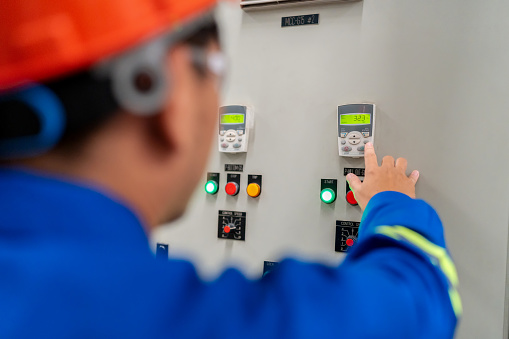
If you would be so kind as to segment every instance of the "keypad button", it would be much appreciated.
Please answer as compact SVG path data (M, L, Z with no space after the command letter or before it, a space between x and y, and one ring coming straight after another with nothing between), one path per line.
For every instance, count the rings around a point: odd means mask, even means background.
M242 136L241 138L240 136L238 139L239 142L242 142L243 140Z
M224 136L226 132L223 130L221 132L220 130L220 135L223 136Z
M349 152L353 149L351 148L352 147L346 146L341 149L345 152Z
M371 141L367 139L368 140L364 140L364 144L366 144Z
M237 149L242 147L242 145L238 143L234 144L233 147Z
M227 137L226 140L228 142L234 142L236 139L236 137Z
M242 130L237 130L237 134L240 136L242 136L244 133L244 131Z
M368 132L362 132L363 137L364 137L366 138L370 136L370 133Z
M346 144L346 140L341 140L341 144L344 145Z
M227 139L229 136L230 138L232 137L236 137L237 135L236 131L234 130L230 130L226 132L226 135Z
M357 148L358 151L363 152L364 152L365 148L365 146L361 146Z
M229 145L226 143L222 143L221 146L223 148L228 148Z
M341 132L340 134L341 138L347 138L345 137L349 134L346 132Z
M360 139L362 138L362 134L358 132L350 132L352 133L348 134L348 138L351 139Z
M360 143L362 141L359 139L349 139L349 143L353 145L356 145Z
M220 141L223 142L225 141L225 138L221 137L223 138L220 138Z

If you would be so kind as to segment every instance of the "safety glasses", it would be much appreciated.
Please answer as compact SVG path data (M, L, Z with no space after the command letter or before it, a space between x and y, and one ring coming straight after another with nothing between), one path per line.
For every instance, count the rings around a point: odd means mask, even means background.
M219 87L222 84L226 74L227 68L227 61L225 55L221 52L217 51L213 52L208 51L206 48L193 46L191 49L191 55L193 66L202 74L210 73L218 79L218 83Z

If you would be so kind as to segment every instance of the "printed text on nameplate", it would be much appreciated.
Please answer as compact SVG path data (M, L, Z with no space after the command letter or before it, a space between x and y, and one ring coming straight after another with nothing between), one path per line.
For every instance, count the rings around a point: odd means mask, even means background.
M228 172L243 172L243 165L239 164L225 164L225 171Z
M345 176L349 174L350 173L352 173L358 176L365 176L365 169L361 168L345 168L344 170L344 174Z
M286 17L282 17L282 22L281 27L306 26L304 25L318 25L319 23L319 14L312 14L310 15L303 15Z

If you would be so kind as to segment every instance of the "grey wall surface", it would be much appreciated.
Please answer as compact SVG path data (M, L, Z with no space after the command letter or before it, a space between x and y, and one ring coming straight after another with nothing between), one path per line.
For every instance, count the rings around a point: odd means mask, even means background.
M340 159L338 155L336 119L336 108L338 104L368 102L377 104L377 132L375 139L377 154L407 157L410 168L421 171L417 194L437 208L444 223L448 243L459 272L464 313L457 339L503 338L508 229L509 187L509 152L507 138L509 97L506 92L509 76L509 19L509 2L502 0L367 0L357 3L307 6L242 13L241 8L223 9L223 21L227 28L227 48L232 60L231 74L223 104L249 104L256 108L255 127L247 155L220 155L214 143L208 171L221 173L221 187L218 196L207 196L202 187L198 187L186 215L176 223L162 227L153 235L153 242L169 243L171 256L191 258L205 278L213 278L226 266L237 267L254 279L261 275L264 260L276 261L288 255L333 264L340 262L344 256L334 252L335 220L361 220L359 209L347 205L341 193L333 206L326 206L319 200L320 178L339 178L339 193L344 191L343 167L362 167L362 160ZM221 209L247 212L246 242L217 240L217 213ZM240 194L237 198L226 197L223 186L226 182L224 163L245 164ZM316 26L281 28L281 16L320 13L320 24ZM246 196L247 174L263 174L263 193L257 200Z

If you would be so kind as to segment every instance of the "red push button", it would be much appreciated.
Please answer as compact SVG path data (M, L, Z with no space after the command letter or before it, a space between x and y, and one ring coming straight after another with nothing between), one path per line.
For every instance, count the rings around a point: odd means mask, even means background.
M230 233L231 230L229 226L225 226L224 228L224 232L226 233Z
M355 206L359 204L358 203L355 198L354 193L353 191L349 191L346 196L346 199L348 203Z
M350 247L352 247L354 244L354 240L350 238L346 240L346 245Z
M239 186L237 183L233 182L228 182L225 188L226 193L231 196L234 196L238 194L239 192Z

